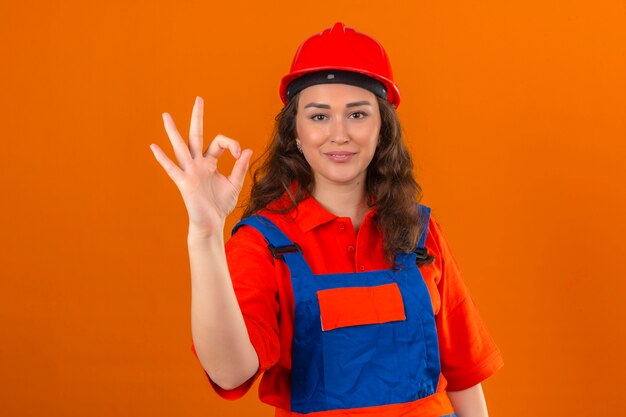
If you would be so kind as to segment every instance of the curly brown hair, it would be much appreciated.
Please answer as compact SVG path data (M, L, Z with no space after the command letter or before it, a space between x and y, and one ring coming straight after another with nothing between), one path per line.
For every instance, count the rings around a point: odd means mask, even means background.
M422 190L413 175L413 161L404 143L400 122L395 109L389 102L377 97L381 118L379 143L372 160L368 167L365 186L367 199L377 210L377 224L384 237L383 245L385 257L392 264L396 253L401 252L409 253L415 250L421 231L419 213L416 209L416 203L421 199ZM243 218L249 217L283 196L285 192L290 193L292 204L286 207L274 207L272 211L285 212L294 208L312 192L313 176L310 166L296 146L296 119L299 94L288 102L277 116L272 140L264 153L252 163L254 167L253 182L249 199L244 206ZM295 184L295 188L291 188L290 184Z

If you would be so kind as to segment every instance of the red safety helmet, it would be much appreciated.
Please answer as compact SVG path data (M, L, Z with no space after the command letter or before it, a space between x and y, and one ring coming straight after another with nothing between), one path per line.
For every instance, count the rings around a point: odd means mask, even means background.
M292 63L290 72L282 78L280 88L280 96L284 104L288 103L287 91L289 84L297 78L310 73L326 70L343 70L364 74L382 83L387 91L387 100L397 108L400 101L400 94L398 88L394 82L389 59L382 45L372 38L337 21L331 29L327 29L309 38L302 43L297 51Z

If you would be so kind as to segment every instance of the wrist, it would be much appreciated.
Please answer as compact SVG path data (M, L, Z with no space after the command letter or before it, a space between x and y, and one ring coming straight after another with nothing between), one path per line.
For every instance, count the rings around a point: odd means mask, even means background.
M225 225L223 221L220 226L212 229L212 230L195 226L192 224L189 225L187 239L189 243L194 242L219 241L223 241L224 227Z

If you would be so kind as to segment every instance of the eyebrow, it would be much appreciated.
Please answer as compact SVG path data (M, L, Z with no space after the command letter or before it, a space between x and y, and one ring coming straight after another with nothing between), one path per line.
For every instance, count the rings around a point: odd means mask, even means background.
M370 102L366 100L362 101L359 101L346 104L346 107L349 108L361 106L365 105L370 106L372 106ZM308 108L312 107L324 109L330 109L330 105L312 102L305 105L304 108Z

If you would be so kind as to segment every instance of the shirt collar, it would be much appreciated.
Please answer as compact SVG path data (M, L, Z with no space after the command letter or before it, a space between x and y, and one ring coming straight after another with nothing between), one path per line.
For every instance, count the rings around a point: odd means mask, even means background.
M309 196L299 204L297 208L293 212L293 218L303 232L308 232L321 225L334 220L339 217L331 213L320 204L316 199L311 196Z
M316 199L311 196L309 196L299 204L297 208L292 211L292 217L296 223L303 232L308 232L319 226L339 218L340 217L330 212L321 205ZM373 207L367 211L363 220L363 224L371 220L377 213L377 209Z
M309 195L297 205L297 207L288 212L289 215L303 232L308 232L319 226L339 218L340 217L330 212L325 208L313 197ZM276 208L287 207L293 204L292 198L289 192L285 192L281 198L275 201ZM365 214L364 223L377 214L377 209L373 207ZM291 183L291 192L295 191L295 183Z

